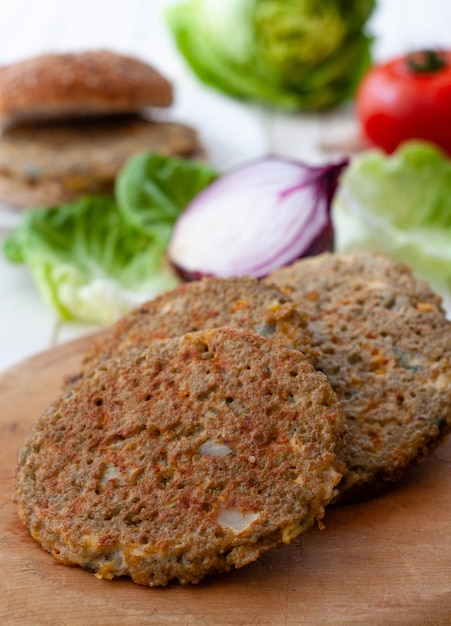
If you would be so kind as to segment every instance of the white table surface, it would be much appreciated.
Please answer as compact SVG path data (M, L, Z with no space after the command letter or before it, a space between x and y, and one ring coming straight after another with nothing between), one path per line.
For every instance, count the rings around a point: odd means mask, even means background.
M104 47L139 56L155 65L173 81L176 92L176 102L168 114L170 118L197 126L211 162L220 171L249 158L271 152L315 163L338 157L341 153L323 149L325 144L352 137L355 129L351 104L326 114L290 115L269 111L254 105L240 103L206 88L194 78L175 49L161 16L164 0L0 0L0 65L48 51L69 51ZM10 265L0 253L0 371L29 356L63 342L96 331L92 326L59 322L53 312L41 301L26 267ZM380 0L371 22L371 29L375 36L374 53L378 60L423 46L441 45L451 47L451 2L447 0ZM18 212L8 207L0 207L0 243L19 220Z

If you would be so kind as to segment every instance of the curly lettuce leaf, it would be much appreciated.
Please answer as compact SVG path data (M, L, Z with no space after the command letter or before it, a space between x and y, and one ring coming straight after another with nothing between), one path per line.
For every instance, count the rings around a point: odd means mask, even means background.
M357 85L371 61L371 38L364 32L364 27L375 5L374 0L319 2L312 0L290 1L282 0L179 0L167 11L167 20L179 50L195 74L205 83L232 96L259 101L279 108L312 110L332 107L352 96Z
M45 301L55 308L61 318L67 320L75 319L89 323L109 324L139 302L174 286L178 282L165 263L162 251L150 238L138 232L123 219L112 197L86 197L77 202L50 208L38 209L26 213L21 223L5 240L3 248L5 255L11 262L28 264L38 289Z
M352 239L344 237L343 247L363 247L384 252L410 265L419 276L427 280L439 291L451 291L451 160L436 146L420 141L412 141L404 144L389 157L381 151L374 149L355 157L342 177L339 191L335 198L333 211L338 233L353 232Z

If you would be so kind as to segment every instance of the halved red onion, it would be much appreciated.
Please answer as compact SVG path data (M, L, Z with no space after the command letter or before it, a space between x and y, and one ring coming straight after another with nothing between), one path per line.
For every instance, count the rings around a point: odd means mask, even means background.
M335 192L340 174L348 163L348 159L332 164L313 166L300 162L279 157L269 156L244 165L225 174L198 194L179 217L174 227L168 249L168 258L186 280L205 276L233 276L248 275L259 278L302 257L333 249L334 235L330 212L332 199Z

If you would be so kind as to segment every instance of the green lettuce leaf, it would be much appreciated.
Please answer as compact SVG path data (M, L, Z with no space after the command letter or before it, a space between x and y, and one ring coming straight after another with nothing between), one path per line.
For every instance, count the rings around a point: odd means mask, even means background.
M335 197L333 212L338 231L344 235L342 247L363 247L384 252L410 265L419 276L429 281L432 286L441 291L451 289L451 160L436 146L420 141L412 141L404 144L389 157L379 150L370 150L354 158L342 177L339 190ZM352 238L347 237L345 231L352 232Z
M85 322L104 324L111 323L135 304L174 286L177 281L170 269L165 266L163 255L149 238L139 233L125 221L117 209L115 201L108 197L89 197L73 203L51 208L33 210L26 213L21 223L5 240L3 249L6 256L11 262L28 264L38 289L45 301L53 307L61 318L66 320L75 319Z
M370 52L371 40L364 31L364 27L375 5L375 0L336 0L332 3L328 0L223 0L180 0L168 8L167 20L179 50L195 74L205 83L232 96L260 101L270 105L287 109L320 109L332 107L352 96L358 83L370 64L371 58Z
M157 247L166 248L174 224L178 216L191 200L205 187L216 179L218 174L206 164L176 157L167 157L152 153L143 153L133 157L125 164L116 181L116 196L119 208L125 220L143 234L152 239Z

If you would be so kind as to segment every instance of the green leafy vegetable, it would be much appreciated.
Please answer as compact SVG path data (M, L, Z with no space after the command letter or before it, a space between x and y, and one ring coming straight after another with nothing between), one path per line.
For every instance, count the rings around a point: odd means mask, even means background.
M4 244L4 252L9 261L26 263L30 268L38 288L44 299L56 309L61 318L105 324L109 324L144 297L150 297L175 285L177 281L169 270L164 267L162 256L148 238L138 233L123 220L113 199L106 197L90 197L71 204L53 208L39 209L28 212L19 226L9 235Z
M109 324L137 304L175 286L178 280L165 259L166 247L174 221L196 193L215 178L216 174L207 166L179 158L163 157L150 153L132 158L119 175L116 199L100 196L83 198L77 202L55 207L31 210L25 214L21 223L5 240L3 249L6 256L11 262L27 264L44 299L55 308L61 318L104 324Z
M217 178L217 173L205 164L176 157L167 157L152 153L143 153L133 157L125 164L116 181L116 195L119 208L125 220L142 233L149 237L160 247L166 247L175 221L187 204L207 185Z
M370 38L364 33L364 27L375 5L375 0L268 0L180 0L168 8L167 18L178 48L192 69L203 82L233 96L255 100L288 109L320 109L334 106L350 97L370 63Z
M418 275L426 279L437 289L451 289L451 162L439 148L425 142L412 141L404 144L389 157L379 150L371 150L356 157L342 177L339 191L335 198L334 213L339 232L346 230L351 219L354 233L349 245L353 247L362 246L387 253L409 264Z

